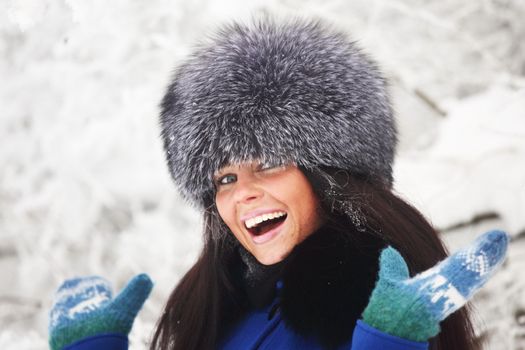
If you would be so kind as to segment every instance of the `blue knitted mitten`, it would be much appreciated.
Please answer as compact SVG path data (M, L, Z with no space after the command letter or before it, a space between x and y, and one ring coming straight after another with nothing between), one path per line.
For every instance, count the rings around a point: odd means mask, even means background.
M102 277L94 276L70 279L65 281L57 291L54 304L50 313L49 334L49 343L52 350L57 350L83 339L103 334L117 334L127 337L131 329L134 319L149 295L153 286L149 277L145 274L141 274L134 277L127 285L118 296L112 299L111 285Z
M392 335L415 341L426 341L440 332L439 323L452 313L464 305L473 295L492 275L504 260L508 244L508 237L506 233L501 231L490 231L481 236L469 246L455 253L428 270L410 278L406 263L398 251L391 247L385 249L381 252L379 277L368 304L363 313L363 321L374 328Z

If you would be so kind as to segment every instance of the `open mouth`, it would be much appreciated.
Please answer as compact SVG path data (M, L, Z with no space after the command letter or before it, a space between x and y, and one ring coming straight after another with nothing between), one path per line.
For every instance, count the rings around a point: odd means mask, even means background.
M260 236L273 230L278 227L286 220L287 216L286 213L285 215L277 218L269 219L260 223L255 226L248 229L248 230L252 235L256 236Z

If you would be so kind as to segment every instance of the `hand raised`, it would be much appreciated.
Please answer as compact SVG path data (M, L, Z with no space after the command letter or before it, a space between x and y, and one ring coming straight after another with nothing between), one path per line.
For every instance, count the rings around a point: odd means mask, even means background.
M380 257L380 265L379 278L373 291L368 305L363 313L363 321L373 327L389 334L416 341L426 341L439 333L439 322L461 307L482 287L504 260L508 244L508 235L502 231L490 231L481 236L470 245L460 250L431 268L411 278L405 261L398 251L391 247L384 249Z
M101 277L94 276L70 279L65 281L59 288L55 296L55 301L50 313L49 334L49 343L52 350L58 350L77 341L102 334L115 334L123 336L127 342L127 336L130 331L135 318L151 291L153 285L147 274L141 274L134 277L120 293L113 300L110 283Z

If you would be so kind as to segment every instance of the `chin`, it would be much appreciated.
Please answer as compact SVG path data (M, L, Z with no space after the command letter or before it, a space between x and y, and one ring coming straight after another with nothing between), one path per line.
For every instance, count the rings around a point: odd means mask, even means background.
M270 254L260 254L254 255L255 257L261 264L266 265L271 265L276 264L284 260L288 253L276 254L273 252Z

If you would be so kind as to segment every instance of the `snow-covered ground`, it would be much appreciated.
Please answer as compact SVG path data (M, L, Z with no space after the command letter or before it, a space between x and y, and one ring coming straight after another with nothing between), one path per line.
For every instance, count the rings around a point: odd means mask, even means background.
M171 183L163 157L157 121L158 105L174 64L189 52L194 42L217 24L263 12L322 17L345 30L379 61L390 81L400 132L400 144L395 170L396 190L420 208L441 232L452 252L489 228L505 229L513 238L505 266L474 299L477 332L487 339L487 350L525 350L525 212L525 3L520 0L439 1L391 0L329 0L201 1L167 0L143 1L1 0L0 8L0 349L46 349L47 319L54 291L64 279L76 275L101 274L113 282L117 291L136 273L148 272L157 284L135 324L131 335L132 349L145 349L155 322L170 290L196 257L201 243L199 214L182 202Z

